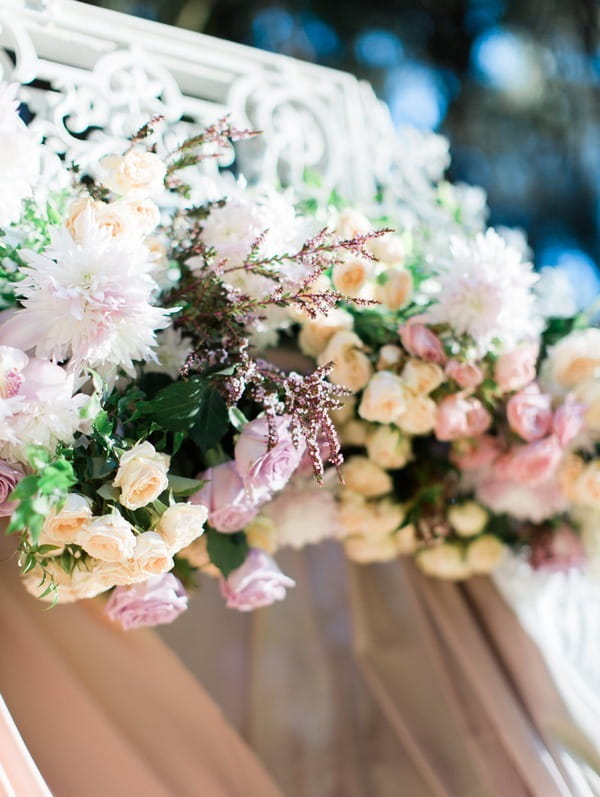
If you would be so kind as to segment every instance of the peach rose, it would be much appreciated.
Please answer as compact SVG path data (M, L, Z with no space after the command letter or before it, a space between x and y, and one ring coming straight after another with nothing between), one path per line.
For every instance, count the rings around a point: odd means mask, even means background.
M155 575L169 571L174 565L168 546L164 538L156 532L148 531L138 535L136 541L134 555L133 554L134 563L139 572L145 573L149 575Z
M432 362L426 362L422 360L411 358L406 363L401 373L401 378L409 389L417 395L428 394L432 392L444 382L444 372L440 366Z
M539 353L539 345L535 343L525 344L514 350L503 354L497 359L494 369L494 378L499 388L504 392L508 392L521 389L536 378L536 364Z
M334 265L332 273L332 281L335 289L345 296L354 297L358 297L362 289L372 276L373 267L371 262L360 256L353 256L344 259Z
M356 392L362 389L369 381L373 370L369 359L364 352L362 342L356 334L348 331L341 331L334 334L328 343L324 351L319 355L318 360L319 365L324 365L333 361L335 365L329 375L330 381L334 384L342 385Z
M408 400L411 395L402 380L395 374L389 371L382 370L374 374L370 380L364 392L358 410L359 415L365 420L382 423L393 423L406 409Z
M596 507L600 506L600 459L595 459L585 465L583 469L576 479L573 492L575 503L585 506Z
M467 548L465 556L467 564L473 574L487 574L493 571L497 567L504 555L505 551L505 546L498 538L490 534L484 534L471 542Z
M122 200L112 205L114 206L122 202L128 209L140 230L143 235L147 235L153 232L160 222L160 212L158 207L151 199L145 198Z
M343 445L348 446L365 446L373 425L358 419L352 419L342 426L338 431L339 438Z
M422 435L427 434L433 430L436 424L437 412L437 405L429 396L416 396L408 401L405 411L397 418L396 423L404 432L413 435Z
M380 496L391 491L392 487L391 477L380 467L366 457L360 456L352 456L342 466L342 475L347 488L367 497L373 497Z
M178 552L178 557L182 557L188 560L191 565L199 569L205 574L215 578L220 577L221 573L219 569L212 563L208 554L206 537L204 535L197 538L191 543L183 549Z
M136 545L136 537L130 523L117 512L107 515L97 517L83 527L77 535L76 542L91 556L101 561L114 562L120 562L132 558Z
M389 266L398 266L402 264L406 256L406 251L404 243L401 237L391 233L368 240L367 247L370 252L376 259Z
M477 437L483 434L491 425L492 419L489 413L477 398L469 397L462 393L458 393L446 397L439 403L435 427L435 435L439 441L450 441L465 437Z
M500 441L496 438L490 435L483 435L474 439L461 439L453 442L452 450L450 456L451 461L462 470L475 470L483 468L493 463L500 455L502 449Z
M352 330L353 320L351 315L342 309L332 309L327 315L306 321L302 326L299 335L298 340L301 351L308 356L317 357L324 350L331 339L338 332Z
M411 444L409 439L398 429L390 425L382 425L369 432L366 442L368 457L379 466L388 469L396 469L403 468L411 458Z
M413 279L411 274L408 270L400 268L393 268L385 272L381 277L382 282L378 281L375 290L375 298L387 308L393 311L399 310L407 304L410 299L413 292Z
M344 539L343 543L345 554L350 560L361 564L390 561L398 555L398 548L396 538L392 533L384 536L364 534L366 535L356 535L350 536Z
M394 371L401 363L403 361L404 355L401 348L392 344L385 344L379 351L377 363L377 370L389 370Z
M148 197L161 192L164 188L164 180L166 173L166 168L164 163L156 154L133 149L122 156L116 155L105 156L99 163L105 172L102 182L108 188L117 194L132 198Z
M168 488L168 480L167 476L170 460L168 455L158 453L150 442L146 441L136 445L121 456L118 470L112 485L121 489L119 501L126 508L134 510L147 505L158 498L160 494Z
M600 328L589 328L572 332L551 348L548 359L548 365L551 377L560 387L569 389L600 376Z
M446 375L455 381L462 389L477 387L484 380L484 375L481 369L477 364L469 362L460 362L456 360L451 360L446 364L445 371Z
M465 537L470 537L481 533L487 524L489 517L488 513L481 505L474 501L470 500L461 503L452 505L448 510L447 517L450 524L458 536Z
M551 396L542 393L537 383L532 383L511 397L507 405L507 419L512 430L529 442L539 439L547 435L552 427L553 415L551 406L552 402Z
M62 546L76 542L78 534L88 525L92 518L91 503L89 499L76 493L71 493L67 497L63 506L59 512L52 511L45 520L40 537L39 544L49 544Z
M447 580L460 580L468 577L471 571L465 559L462 546L452 543L442 543L442 544L422 549L417 552L415 559L417 566L427 575Z
M387 535L397 530L405 518L405 511L402 505L389 498L369 500L363 495L345 488L341 493L338 508L340 524L347 534L352 534L378 536Z
M172 553L176 552L188 545L201 535L204 531L204 525L207 519L208 511L206 507L200 504L182 503L177 503L170 506L162 515L155 529L164 539Z
M336 219L335 228L335 235L344 240L348 240L360 235L371 232L373 228L367 217L359 211L353 208L346 208L339 212Z
M446 362L447 358L442 343L435 333L431 331L428 327L418 321L418 317L416 316L400 326L399 332L402 343L405 349L413 356L429 362L433 362L442 365Z
M597 434L600 430L600 378L582 383L576 387L574 394L575 398L585 406L585 424L591 431Z

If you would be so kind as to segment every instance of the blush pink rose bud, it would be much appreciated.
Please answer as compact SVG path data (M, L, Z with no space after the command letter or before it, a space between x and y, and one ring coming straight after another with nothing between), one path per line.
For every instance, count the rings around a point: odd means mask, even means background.
M280 490L285 486L300 463L306 446L303 440L295 444L290 433L290 415L283 415L272 418L272 424L278 441L269 449L269 426L266 416L253 420L244 426L235 446L235 461L243 483L251 494L260 497L264 494Z
M537 343L525 344L514 350L501 355L496 362L494 372L496 384L504 392L519 390L534 380L536 376L536 365L539 352L539 347Z
M581 568L585 562L585 553L581 540L569 526L563 525L556 530L541 529L536 532L532 538L529 562L534 569L543 569L558 572L566 571L572 568Z
M552 435L546 438L532 442L526 445L516 446L497 460L494 466L494 474L497 479L509 481L529 486L535 486L543 483L553 475L561 461L563 452L556 436Z
M484 377L482 370L476 363L460 362L456 360L450 360L445 367L445 371L446 375L455 381L463 389L476 387L483 381Z
M272 557L265 552L257 548L251 548L243 564L229 574L228 579L222 579L220 583L221 592L226 601L226 606L241 611L248 611L265 606L284 599L286 595L286 589L295 586L295 582L281 571Z
M164 574L151 576L147 581L129 586L119 586L115 588L105 608L106 615L113 621L118 623L126 630L171 623L188 608L188 599L181 582L171 573Z
M491 424L492 419L489 413L478 399L473 397L468 397L461 393L457 393L444 398L438 406L435 429L435 435L439 441L450 441L465 437L478 437L486 431Z
M578 436L585 426L585 419L586 405L573 399L574 397L568 396L564 403L557 409L554 415L552 430L558 439L561 446L566 446L570 443Z
M399 331L400 338L404 347L412 356L417 357L426 361L444 365L447 359L442 343L435 333L423 324L418 322L417 316L400 326Z
M234 461L231 460L211 468L198 475L198 480L206 480L206 484L189 498L189 503L204 505L208 511L208 523L216 530L225 533L233 533L240 530L258 514L259 504L248 492L245 487Z
M512 396L507 404L507 418L511 429L528 442L539 439L547 435L552 428L553 416L551 404L551 396L542 393L536 383L532 383Z
M18 501L9 501L8 497L18 482L22 479L24 474L8 465L6 462L0 460L0 517L6 517L11 515L18 505Z
M497 438L490 435L484 435L474 439L465 439L456 441L453 446L450 456L451 461L459 468L463 470L472 470L484 468L491 464L500 456L502 449L500 441Z

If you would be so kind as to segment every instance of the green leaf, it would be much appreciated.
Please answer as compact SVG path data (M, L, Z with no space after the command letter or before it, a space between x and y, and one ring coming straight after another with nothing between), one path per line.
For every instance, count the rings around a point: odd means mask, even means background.
M238 407L234 406L228 409L229 422L237 431L241 431L244 426L248 423L248 420L242 411Z
M241 532L230 534L221 533L208 528L206 532L207 542L207 551L212 563L216 565L220 570L226 579L231 572L242 565L247 556L249 549L245 534Z
M199 447L204 452L215 446L229 429L229 415L225 401L218 391L209 385L202 396L195 423L190 433L190 437Z
M175 495L181 498L187 497L198 491L206 483L205 480L200 480L183 477L173 474L169 474L168 477L169 487Z
M139 408L140 414L149 417L158 423L165 429L171 431L183 431L188 430L195 425L200 408L210 387L210 383L202 376L193 376L189 380L172 383L158 392L154 399L143 403Z

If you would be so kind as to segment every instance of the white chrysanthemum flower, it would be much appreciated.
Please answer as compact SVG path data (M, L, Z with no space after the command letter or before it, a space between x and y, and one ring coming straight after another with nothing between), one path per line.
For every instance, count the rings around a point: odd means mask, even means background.
M453 237L450 243L451 258L440 271L437 278L440 288L436 303L427 309L423 319L430 324L448 324L457 335L469 334L481 352L488 350L494 340L498 340L503 348L511 348L520 341L538 335L541 321L536 317L532 287L537 280L530 263L523 262L519 252L511 247L494 231L490 229L484 234L479 234L472 240Z
M24 309L16 313L2 328L2 341L25 350L34 348L37 355L61 361L71 358L70 369L77 372L87 366L104 369L119 366L131 373L134 361L154 359L155 331L169 325L168 312L149 303L156 284L147 272L151 265L147 260L147 251L143 246L131 247L124 241L112 238L96 226L88 213L83 221L80 242L75 242L66 229L55 230L51 245L43 255L32 252L22 253L28 264L23 270L26 278L18 285L23 296Z
M250 253L253 246L260 237L259 257L266 258L296 251L307 236L306 221L298 217L290 197L265 190L251 195L249 191L233 190L223 207L215 207L203 223L202 242L215 250L217 262L225 261L224 283L258 299L267 296L276 284L269 278L254 274L240 268ZM285 282L295 283L306 275L300 272L296 262L288 262L280 267ZM191 257L187 263L192 269L204 263L203 258Z
M577 315L578 307L575 288L566 270L559 267L544 266L540 272L540 278L535 288L536 299L538 312L544 317L567 318Z
M192 350L192 344L190 338L182 337L181 330L176 330L171 326L157 334L156 362L150 361L144 367L145 373L162 373L166 374L175 380L181 367L184 365L188 356Z
M23 199L32 193L32 187L39 175L40 167L40 149L18 114L18 101L16 97L17 85L2 85L0 89L0 173L2 177L0 184L0 226L5 226L17 220L20 216Z

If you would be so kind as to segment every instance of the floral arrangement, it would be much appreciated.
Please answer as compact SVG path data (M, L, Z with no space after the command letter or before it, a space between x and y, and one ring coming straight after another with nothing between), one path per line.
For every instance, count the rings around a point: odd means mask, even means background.
M0 89L0 137L5 179L0 200L0 514L10 518L6 532L18 536L18 560L26 589L41 600L66 603L111 591L105 611L125 629L173 621L187 606L187 592L199 573L218 577L227 606L245 611L281 600L292 583L272 558L277 549L338 537L351 559L365 563L410 553L426 573L454 579L492 570L507 546L526 549L533 566L579 564L595 538L592 510L600 504L600 466L595 445L599 424L600 333L579 316L548 317L553 291L543 290L520 248L485 226L481 193L443 182L444 142L437 137L405 140L417 153L400 196L383 186L376 202L362 213L334 195L324 202L223 177L208 181L200 197L185 176L250 131L236 131L225 119L166 151L152 121L134 136L125 152L105 155L89 174L62 163L60 189L45 185L39 165L44 152L19 117L15 88Z

